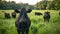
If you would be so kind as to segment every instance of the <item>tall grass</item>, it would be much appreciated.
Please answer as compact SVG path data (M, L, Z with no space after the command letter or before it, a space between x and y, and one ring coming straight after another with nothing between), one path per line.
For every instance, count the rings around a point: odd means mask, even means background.
M59 14L58 14L60 10L56 11L58 10L34 10L30 13L28 13L28 17L29 16L31 21L31 25L29 30L29 34L60 34L60 18ZM12 10L0 10L0 34L17 34L17 29L16 31L15 23L16 19L13 18L9 19L4 19L4 12L9 12L11 16L11 13L14 11ZM43 15L45 14L43 13L47 11L49 11L51 16L50 21L48 22L44 22ZM44 14L40 16L37 16L36 17L35 12L40 12ZM18 17L18 16L17 15L17 17Z

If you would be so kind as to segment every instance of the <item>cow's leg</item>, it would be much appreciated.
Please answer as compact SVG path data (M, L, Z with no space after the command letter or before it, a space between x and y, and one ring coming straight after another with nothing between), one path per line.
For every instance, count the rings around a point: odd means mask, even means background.
M29 28L26 32L26 34L28 34L29 30Z
M18 34L20 34L20 32L18 28L17 30Z
M44 21L45 23L45 18Z
M46 19L46 22L48 22L48 19Z
M49 23L49 18L48 21Z
M46 22L46 19L44 19L44 22Z
M24 32L21 33L24 34Z

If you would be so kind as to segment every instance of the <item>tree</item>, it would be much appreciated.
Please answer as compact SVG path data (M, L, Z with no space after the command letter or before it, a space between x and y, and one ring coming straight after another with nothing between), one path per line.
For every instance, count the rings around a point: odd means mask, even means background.
M49 1L45 0L43 1L38 2L36 5L35 5L38 10L38 8L40 9L47 10L45 9L50 10L60 10L60 0L56 1L58 0Z

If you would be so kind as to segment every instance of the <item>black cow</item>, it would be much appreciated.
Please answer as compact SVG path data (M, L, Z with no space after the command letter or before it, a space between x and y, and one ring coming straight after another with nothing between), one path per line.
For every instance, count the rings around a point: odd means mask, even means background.
M42 13L36 12L35 11L35 15L39 15L38 16L42 15Z
M6 19L10 19L10 14L8 13L4 13L4 15Z
M13 18L16 18L16 12L12 12L12 14L11 14Z
M31 24L31 22L28 16L27 17L27 13L29 13L33 10L29 9L28 11L24 8L22 8L21 11L20 11L16 9L15 11L16 13L20 13L18 18L15 23L15 24L17 28L18 34L20 34L21 31L22 33L23 34L24 34L25 31L26 33L27 34L28 34L29 28Z
M44 21L44 22L47 21L49 22L50 18L50 14L49 13L51 12L45 12L44 17L43 15Z

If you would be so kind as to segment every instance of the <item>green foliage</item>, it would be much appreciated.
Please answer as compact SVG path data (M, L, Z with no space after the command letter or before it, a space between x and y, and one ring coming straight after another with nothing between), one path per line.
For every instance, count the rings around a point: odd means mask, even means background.
M58 0L54 0L52 1L41 1L36 4L36 8L38 8L38 7L42 10L47 10L45 9L50 10L60 10L60 3L59 5L60 1L60 0L56 1Z
M0 4L0 9L5 9L3 10L10 9L20 9L24 7L24 8L28 9L29 8L34 9L34 6L30 5L29 6L27 2L26 4L20 3L17 4L13 1L10 2L4 1L3 0Z
M2 1L1 6L0 4L0 9L11 9L20 8L20 5L15 3L14 1L10 2Z
M60 10L60 0L56 1L58 0L48 0L50 1L46 0L43 0L39 2L35 5L29 5L27 2L26 4L20 3L16 4L14 1L10 2L0 0L0 9L17 9L15 8L19 9L24 7L24 8L28 9L29 8L39 10Z

